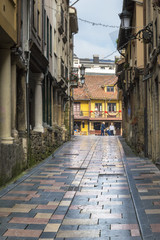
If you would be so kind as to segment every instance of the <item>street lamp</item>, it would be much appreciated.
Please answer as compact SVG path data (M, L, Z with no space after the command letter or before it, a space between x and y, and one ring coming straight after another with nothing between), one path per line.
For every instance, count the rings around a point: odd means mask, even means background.
M80 76L81 74L80 81L81 85L83 86L85 82L85 68L83 64L82 64L80 68Z
M127 37L127 30L128 30L132 27L130 26L131 16L132 16L130 12L128 10L127 12L126 5L127 7L127 3L125 0L125 8L122 12L122 13L119 14L119 16L121 20L121 28L125 30L125 38L126 36L127 40L131 40L130 41L135 39L142 40L143 40L145 44L152 43L153 37L153 32L152 27L153 25L154 24L150 23L142 29L140 30L136 33Z
M127 12L127 9L125 9L122 11L123 12L119 14L119 16L121 20L121 28L125 29L129 29L130 27L131 14L128 10Z
M83 64L82 64L80 68L80 72L81 76L84 76L85 74L85 68Z

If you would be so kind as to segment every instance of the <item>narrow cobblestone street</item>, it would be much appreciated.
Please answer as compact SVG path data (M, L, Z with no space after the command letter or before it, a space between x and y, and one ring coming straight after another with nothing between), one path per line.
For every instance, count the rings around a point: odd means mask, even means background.
M55 239L64 240L77 239L96 240L100 239L107 240L128 240L132 239L137 240L143 239L156 240L160 239L160 172L149 160L137 157L132 153L125 143L122 138L115 137L85 136L76 136L71 141L66 143L50 157L19 179L14 183L9 185L0 192L0 240L51 240Z

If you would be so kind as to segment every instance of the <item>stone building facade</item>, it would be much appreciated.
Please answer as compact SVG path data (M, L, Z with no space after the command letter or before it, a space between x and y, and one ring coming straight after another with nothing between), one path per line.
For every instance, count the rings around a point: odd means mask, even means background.
M77 16L76 9L69 6L69 0L41 0L13 1L7 0L0 3L0 30L1 36L0 41L1 61L0 70L0 177L0 185L7 181L34 163L43 159L54 151L54 149L68 139L69 135L67 130L69 125L68 119L70 108L68 101L70 97L69 81L73 60L73 34L78 32Z
M140 26L143 26L143 1L129 1L126 6L124 1L123 9L127 9L132 14L131 21L132 25L131 26L132 28L128 30L120 28L118 42L118 49L122 56L117 63L118 88L122 91L123 105L123 115L122 119L123 125L123 135L127 141L138 153L143 154L144 150L144 91L142 78L141 72L143 72L144 66L144 46L143 42L137 39L129 40L129 36L133 36L140 30Z
M146 110L147 114L146 139L146 154L155 161L160 161L160 89L159 85L160 81L160 74L159 70L160 64L160 32L159 28L160 24L160 1L153 1L149 0L144 2L144 17L145 25L150 25L152 30L151 35L151 42L145 46L145 75L144 75L146 94Z
M160 50L159 39L160 33L159 29L160 19L160 1L155 0L134 1L130 0L123 3L123 9L127 9L131 15L131 28L125 29L120 28L119 34L118 49L121 52L123 56L117 63L117 67L118 85L122 92L124 109L123 114L123 134L131 146L138 152L150 158L155 162L160 160L160 118L160 97L159 82Z

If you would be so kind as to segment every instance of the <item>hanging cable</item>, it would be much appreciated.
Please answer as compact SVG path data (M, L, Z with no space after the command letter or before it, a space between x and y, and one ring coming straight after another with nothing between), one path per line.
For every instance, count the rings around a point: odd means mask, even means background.
M79 0L75 1L72 5L71 3L71 7L76 4Z

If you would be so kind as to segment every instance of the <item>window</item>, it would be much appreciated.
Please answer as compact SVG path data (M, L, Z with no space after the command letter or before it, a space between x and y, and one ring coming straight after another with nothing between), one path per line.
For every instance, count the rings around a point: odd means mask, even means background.
M57 46L58 38L57 37L57 33L55 29L54 30L54 54L57 55L57 48L58 50Z
M62 6L61 8L61 24L64 30L64 12Z
M40 35L40 13L38 9L37 12L37 34Z
M95 111L102 111L102 104L100 103L95 103Z
M116 103L108 103L108 111L111 112L116 111Z
M65 67L65 80L68 81L68 69L69 68Z
M35 4L35 0L33 0L32 3L32 21L34 29L35 27L35 14L36 16L35 8L36 10Z
M74 116L80 116L80 102L75 102L74 105Z
M64 69L64 62L61 58L61 77L64 78L64 72L65 74Z
M65 18L65 33L67 37L67 29L68 23L67 25L67 20Z
M46 10L44 10L44 16L43 29L43 38L45 45L46 43Z
M156 47L158 44L158 33L157 24L157 20L156 18L155 25L155 41Z
M51 126L52 124L52 114L51 101L52 103L51 92L52 80L47 77L43 80L43 85L41 86L43 86L42 90L43 98L43 122L44 122Z
M49 58L49 18L47 16L47 58Z
M50 24L50 53L52 56L52 26Z
M107 92L114 92L114 87L112 86L107 86Z

